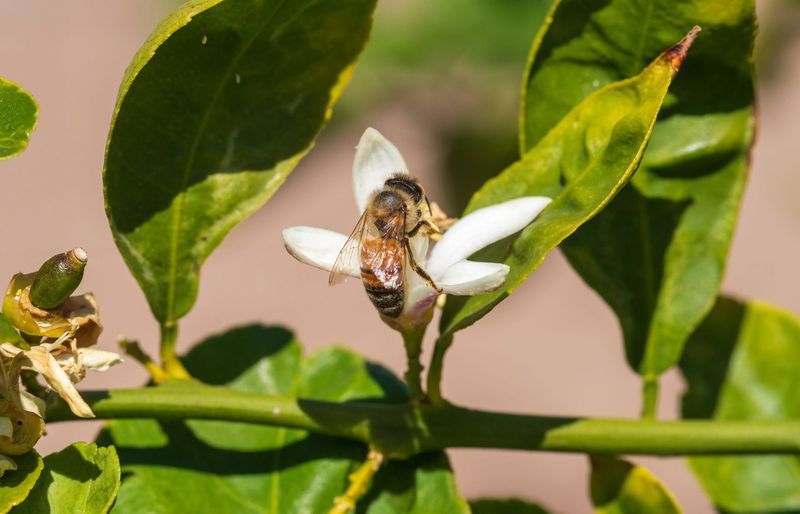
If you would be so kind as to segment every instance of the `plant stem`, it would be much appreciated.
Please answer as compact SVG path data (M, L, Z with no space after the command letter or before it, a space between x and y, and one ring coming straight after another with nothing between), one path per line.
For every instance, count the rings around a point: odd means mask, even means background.
M642 402L641 419L656 419L658 406L659 392L659 375L647 375L643 377L642 398Z
M467 409L448 404L443 406L358 402L336 403L314 400L273 397L209 386L187 381L185 386L86 392L82 393L98 418L215 419L296 428L361 441L384 454L388 458L405 458L418 453L452 447L483 448L631 455L687 455L800 454L800 421L716 421L708 420L662 421L626 419L589 419L513 414ZM47 422L76 419L62 401L51 401L47 414Z
M374 476L380 468L383 461L383 455L375 450L370 450L367 458L356 471L349 475L350 484L345 493L334 500L334 507L330 510L329 514L347 514L355 509L357 501L361 499L369 490L369 486Z
M418 403L423 399L424 395L422 388L421 379L422 367L420 359L422 348L422 343L425 331L425 327L409 330L402 332L407 358L407 370L405 373L405 379L409 388L409 392L412 402Z
M445 402L442 395L441 389L441 385L444 361L445 354L452 344L453 340L453 335L443 337L439 337L436 341L431 359L427 380L428 401L433 405L443 405Z
M176 352L176 346L178 334L178 327L176 322L163 322L160 326L161 330L160 347L160 353L162 366L168 377L179 379L186 379L191 378L189 374L180 361Z

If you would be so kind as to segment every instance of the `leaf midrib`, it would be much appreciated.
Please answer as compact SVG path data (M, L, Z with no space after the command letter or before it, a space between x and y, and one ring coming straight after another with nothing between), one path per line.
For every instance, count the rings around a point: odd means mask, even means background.
M176 290L176 281L180 225L182 221L188 180L196 158L200 141L205 133L212 113L241 59L245 55L259 35L273 20L278 12L283 8L286 0L280 0L279 4L253 32L251 36L243 45L226 70L202 118L197 131L190 147L188 158L182 172L179 192L175 201L172 219L169 248L168 285L165 324L171 324L175 322L174 315L174 309Z

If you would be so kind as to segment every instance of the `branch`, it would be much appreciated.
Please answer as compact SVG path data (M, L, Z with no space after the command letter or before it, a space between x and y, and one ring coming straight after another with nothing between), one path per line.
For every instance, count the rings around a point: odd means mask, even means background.
M513 414L468 409L446 404L441 406L359 402L341 403L265 396L187 382L172 382L166 386L81 393L99 418L214 419L296 428L366 442L389 458L405 458L413 454L452 447L485 448L630 455L800 454L800 421L718 421L704 420L670 421L574 418ZM76 419L63 402L56 402L48 408L47 422L55 422Z

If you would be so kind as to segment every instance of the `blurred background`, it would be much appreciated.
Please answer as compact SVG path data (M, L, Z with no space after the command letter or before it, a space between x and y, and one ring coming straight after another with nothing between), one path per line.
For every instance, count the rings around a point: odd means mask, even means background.
M402 374L405 359L400 339L382 324L357 282L329 289L325 274L297 263L285 253L279 231L289 225L311 225L348 232L358 217L351 198L350 172L354 146L365 127L374 125L397 145L432 197L453 214L458 214L473 190L516 158L516 105L529 46L547 8L547 0L380 0L371 41L329 126L277 195L264 208L235 229L204 266L198 303L181 324L180 349L235 325L256 322L289 326L309 351L331 344L344 344ZM120 333L136 339L155 354L158 330L141 292L114 246L103 209L101 174L105 141L120 79L131 58L156 24L178 2L161 0L94 1L2 0L0 4L0 75L23 85L40 103L40 122L26 153L0 163L0 204L5 209L0 256L0 276L32 270L53 254L82 244L89 252L90 262L82 289L97 294L106 330L99 347L114 350ZM619 327L611 311L572 271L558 252L554 252L522 288L477 325L459 334L446 365L444 389L450 401L477 407L545 414L636 417L639 411L639 380L625 364ZM761 28L758 44L759 130L750 176L723 290L743 297L765 299L800 314L800 229L800 179L796 138L800 124L800 1L764 0L758 3ZM464 496L514 496L534 500L560 514L589 512L586 459L582 456L479 450L451 450L450 454ZM682 459L639 459L668 484L688 513L703 514L714 512ZM37 449L48 454L73 441L93 439L100 421L52 425ZM134 387L146 381L145 373L131 360L107 373L88 376L82 388ZM673 371L665 379L660 417L676 418L683 383Z

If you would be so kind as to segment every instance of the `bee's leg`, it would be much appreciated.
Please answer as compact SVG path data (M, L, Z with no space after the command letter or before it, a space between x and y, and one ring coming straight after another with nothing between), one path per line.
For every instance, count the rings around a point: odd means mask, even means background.
M408 237L404 241L404 245L409 264L414 272L416 272L428 285L434 289L439 293L442 293L442 289L437 286L433 281L426 271L421 268L416 261L411 250L411 249Z
M435 241L439 241L443 234L442 230L432 221L429 219L427 219L422 222L428 227L428 231L429 237Z
M413 237L424 227L426 227L426 231L432 239L437 240L441 237L441 233L440 229L431 221L426 219L418 222L416 226L410 231L407 234L408 237Z

